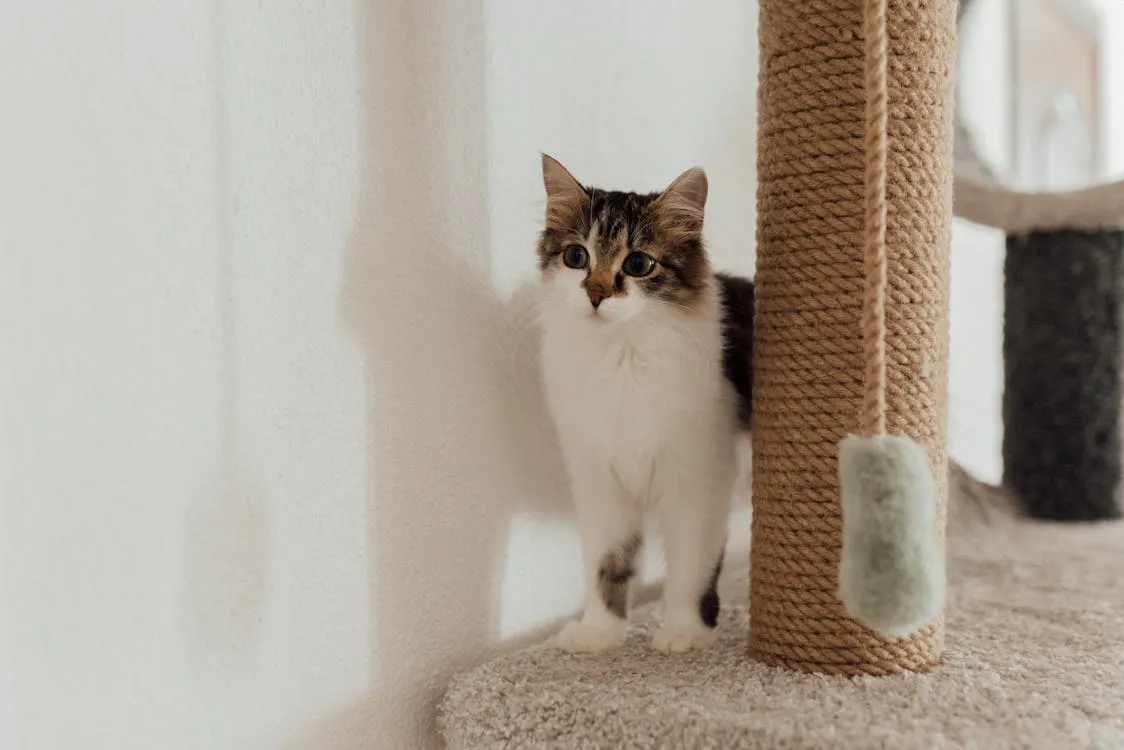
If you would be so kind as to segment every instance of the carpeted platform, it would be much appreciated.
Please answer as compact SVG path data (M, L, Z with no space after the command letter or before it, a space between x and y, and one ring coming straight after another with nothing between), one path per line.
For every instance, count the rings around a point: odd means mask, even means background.
M621 652L606 656L574 656L542 646L497 659L455 679L441 705L439 721L450 747L697 748L892 748L899 750L950 748L1124 749L1124 524L1062 525L1016 519L1006 508L983 507L954 496L950 505L949 549L951 594L947 620L948 655L945 664L929 675L850 679L794 674L765 667L747 658L746 570L732 573L724 583L727 597L719 644L711 650L687 656L655 653L647 647L655 616L651 606L639 611L629 643Z

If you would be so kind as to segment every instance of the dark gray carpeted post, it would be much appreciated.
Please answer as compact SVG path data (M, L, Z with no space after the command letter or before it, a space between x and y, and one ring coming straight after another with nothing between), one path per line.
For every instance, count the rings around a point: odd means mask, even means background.
M1004 337L1005 387L1003 402L1004 437L1003 441L1004 483L1014 491L1028 514L1041 519L1080 521L1119 517L1118 496L1122 465L1121 416L1122 397L1121 364L1124 299L1124 233L1117 231L1045 231L1008 237L1005 267L1005 314Z

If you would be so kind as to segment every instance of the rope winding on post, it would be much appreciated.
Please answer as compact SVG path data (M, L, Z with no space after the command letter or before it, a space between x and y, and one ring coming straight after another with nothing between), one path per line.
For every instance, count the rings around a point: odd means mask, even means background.
M864 12L866 104L864 265L865 279L863 334L866 371L860 436L849 436L840 443L839 468L844 524L839 594L849 614L868 626L890 636L905 636L929 623L941 613L945 588L944 562L933 532L935 500L932 474L923 448L907 436L888 435L886 429L885 299L887 276L886 222L887 140L887 0L866 0Z
M760 661L799 670L844 674L887 674L932 668L943 654L943 537L947 466L946 432L948 264L952 201L952 70L955 54L956 0L816 0L806 4L761 0L758 171L758 249L755 371L754 510L751 573L751 650Z
M862 419L862 434L869 437L885 433L885 294L887 267L885 242L886 238L887 92L886 72L887 60L886 0L867 0L864 14L866 107L864 264L865 268L865 289L863 315L863 336L866 371Z

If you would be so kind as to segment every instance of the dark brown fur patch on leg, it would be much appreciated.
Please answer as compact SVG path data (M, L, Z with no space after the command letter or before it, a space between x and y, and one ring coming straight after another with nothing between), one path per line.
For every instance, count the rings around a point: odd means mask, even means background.
M635 573L634 561L641 544L641 538L638 534L631 537L615 549L605 554L598 570L598 578L599 592L606 607L612 614L623 619L627 616L629 584Z
M699 609L700 618L707 627L716 628L720 607L720 602L717 590L718 581L723 564L724 556L724 551L720 555L706 590L700 598Z

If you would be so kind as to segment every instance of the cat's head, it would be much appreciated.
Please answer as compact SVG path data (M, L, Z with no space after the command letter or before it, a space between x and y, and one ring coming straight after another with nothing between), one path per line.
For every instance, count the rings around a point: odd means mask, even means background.
M704 297L711 272L702 239L704 211L708 185L704 171L697 167L684 172L660 193L642 194L598 189L582 185L556 160L543 154L542 167L547 199L545 225L537 248L546 298L553 314L570 315L599 324L620 323L656 313L690 310Z

